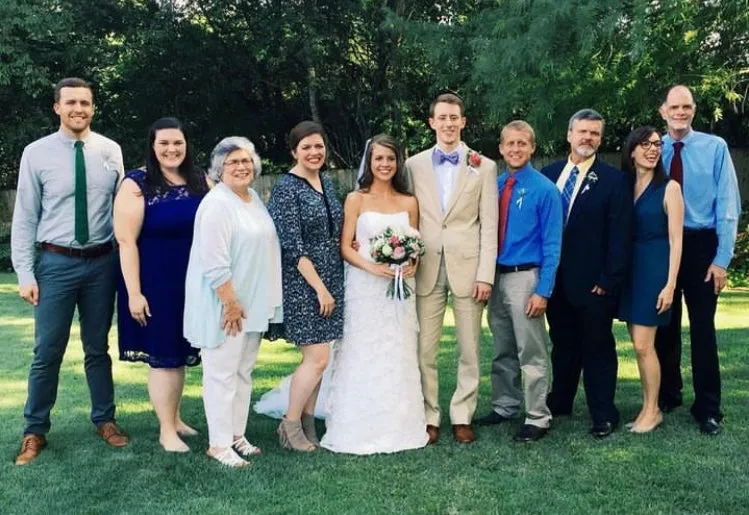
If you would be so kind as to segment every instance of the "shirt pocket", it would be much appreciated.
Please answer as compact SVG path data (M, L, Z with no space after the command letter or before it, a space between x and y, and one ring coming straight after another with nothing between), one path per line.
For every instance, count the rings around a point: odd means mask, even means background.
M86 160L87 170L87 187L107 194L115 192L119 177L119 173L115 165L102 157Z

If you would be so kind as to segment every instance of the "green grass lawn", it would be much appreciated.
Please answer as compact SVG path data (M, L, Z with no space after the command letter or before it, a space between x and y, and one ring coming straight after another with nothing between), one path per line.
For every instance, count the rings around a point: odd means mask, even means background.
M182 416L202 433L189 441L193 451L184 456L163 453L158 443L157 422L148 403L145 366L115 361L114 370L119 422L133 439L125 449L110 448L97 438L88 419L89 401L76 325L61 372L60 389L47 449L36 462L21 468L12 463L20 443L28 368L33 346L32 309L18 299L14 276L0 273L0 454L0 513L322 513L420 512L431 513L746 513L749 500L749 349L749 293L735 291L722 294L717 318L723 378L724 433L718 437L701 436L686 407L669 414L663 427L648 435L631 435L622 430L599 442L586 434L590 424L581 390L573 416L554 420L551 434L536 444L515 444L510 440L518 425L479 429L477 443L466 447L453 443L448 426L443 426L443 437L435 447L394 455L355 457L319 452L304 456L279 449L275 435L276 421L252 414L247 435L266 452L248 470L226 470L205 456L207 434L201 398L200 370L189 370ZM640 406L640 388L634 356L623 326L617 323L616 332L620 362L617 402L624 422L633 419ZM294 368L300 357L292 345L264 343L254 375L255 397L271 388ZM447 320L440 357L442 407L446 408L454 386L456 357L453 321ZM478 415L488 412L490 402L489 365L493 346L485 327L481 345L482 377ZM113 329L110 342L114 359L117 335ZM692 399L691 385L685 391L687 405ZM690 370L686 361L683 371L689 385Z

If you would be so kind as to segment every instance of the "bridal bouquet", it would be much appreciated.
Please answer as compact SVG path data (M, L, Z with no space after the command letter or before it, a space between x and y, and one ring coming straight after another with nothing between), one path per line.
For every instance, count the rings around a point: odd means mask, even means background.
M380 233L370 239L370 253L375 262L383 264L389 264L391 269L395 270L395 277L388 287L386 294L388 298L396 298L401 301L411 297L412 290L405 282L403 276L403 266L409 262L423 255L425 251L425 245L418 231L410 227L392 227L388 226Z

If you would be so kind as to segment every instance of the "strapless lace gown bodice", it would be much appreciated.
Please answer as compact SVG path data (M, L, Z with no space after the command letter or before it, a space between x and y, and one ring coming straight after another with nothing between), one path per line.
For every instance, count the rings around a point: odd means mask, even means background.
M356 240L360 246L358 253L367 261L374 262L370 254L370 240L382 232L388 227L400 227L407 228L409 224L408 212L403 212L389 214L374 212L365 212L360 215L357 221L356 234ZM384 295L391 280L387 278L375 275L347 264L345 268L346 278L346 293L351 294L358 298L365 297L379 297ZM409 305L415 310L412 298L410 303L404 305L394 304L387 302L388 306L397 307L403 312L409 311ZM414 287L413 278L407 280L410 286ZM411 322L416 324L415 311ZM349 297L345 297L348 303Z

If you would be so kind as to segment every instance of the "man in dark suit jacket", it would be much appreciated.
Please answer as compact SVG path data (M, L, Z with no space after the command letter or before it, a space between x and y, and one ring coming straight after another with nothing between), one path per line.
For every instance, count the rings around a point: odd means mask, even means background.
M631 179L597 158L596 152L601 142L604 126L603 116L591 109L583 109L570 118L567 138L572 149L569 158L547 166L541 172L556 184L562 194L565 222L560 265L557 272L555 287L547 309L552 351L553 382L547 403L553 415L571 415L581 371L589 410L593 423L590 433L599 438L610 435L619 423L619 414L614 402L618 364L612 328L619 292L627 273L630 255L633 205Z

